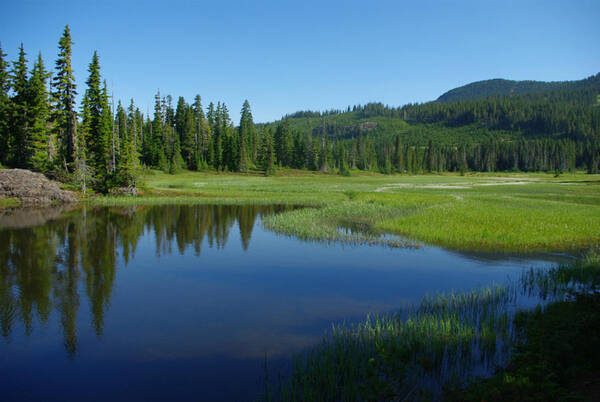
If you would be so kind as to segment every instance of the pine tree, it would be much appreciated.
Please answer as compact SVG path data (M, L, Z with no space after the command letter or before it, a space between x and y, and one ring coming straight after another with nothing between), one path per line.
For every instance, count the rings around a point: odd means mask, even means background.
M119 172L120 168L120 164L125 150L128 146L126 143L129 141L129 137L127 123L127 115L124 109L120 100L119 100L117 106L114 124L114 129L115 133L114 135L116 142L116 158L115 171Z
M209 105L208 114L209 121L213 121L211 126L214 138L214 145L213 147L214 151L212 161L213 159L213 165L216 170L224 169L223 157L224 147L224 125L222 121L223 119L221 103L219 101L215 110L214 105L211 101Z
M400 173L404 173L405 165L404 155L404 151L400 135L399 134L396 138L395 155L395 166L396 172Z
M111 150L112 146L111 141L111 137L113 130L113 117L108 98L107 82L105 80L101 93L101 108L100 123L98 129L98 141L104 144L99 147L99 149L103 154L97 156L98 165L96 166L95 175L95 181L97 184L97 189L100 191L105 192L109 189L110 185L109 181L110 175L114 173L114 168L115 164L111 161L114 154Z
M198 170L200 162L200 155L197 142L198 138L196 116L193 108L188 105L186 105L184 131L184 138L187 156L187 168L193 170ZM182 145L182 158L183 156L183 143Z
M139 118L139 110L135 106L133 98L130 100L130 104L127 110L127 134L131 139L133 145L134 153L138 158L140 150L139 148L140 140L139 130L142 125Z
M63 35L59 41L59 53L56 62L56 74L53 76L51 97L53 105L53 118L56 140L59 144L58 149L58 154L59 162L65 170L69 171L69 165L74 161L74 152L76 116L75 106L76 86L71 62L72 52L71 48L73 44L71 38L69 26L66 24Z
M428 172L432 172L435 168L435 152L432 140L430 139L428 144L427 151L426 168Z
M168 171L168 167L166 159L165 150L163 139L164 119L164 114L161 102L160 91L155 96L155 101L154 116L151 125L152 134L151 145L150 165L158 168L164 171Z
M328 144L325 139L324 134L321 138L321 148L319 154L320 158L319 163L319 170L323 172L328 172L330 167L329 158L329 149Z
M175 117L176 128L181 146L181 155L188 169L196 170L197 166L197 161L196 132L195 134L196 126L194 119L194 114L190 107L185 102L184 97L179 97Z
M220 121L219 130L219 136L222 141L222 151L221 170L225 171L228 170L233 171L237 169L236 163L239 150L237 146L239 144L233 138L235 131L232 123L225 103L221 103L219 123Z
M82 103L80 115L82 119L77 131L75 159L75 176L76 180L80 185L81 191L85 194L89 185L93 184L93 171L88 162L88 139L90 135L90 131L91 117L89 103L89 91L86 90Z
M13 62L13 68L11 72L11 85L14 94L11 103L12 107L10 125L11 164L16 167L26 168L28 164L28 154L30 138L29 116L30 112L29 107L29 86L27 70L27 63L26 54L22 44L20 45L18 60Z
M11 102L8 94L10 89L10 79L8 69L8 62L5 61L6 54L2 50L0 42L0 165L7 164L8 162L10 152L9 131L9 119L11 106L10 103Z
M461 175L465 175L464 174L468 168L467 155L466 146L467 145L463 144L459 147L458 162L458 167Z
M243 172L247 171L249 164L249 160L248 151L252 146L256 132L249 102L245 99L241 112L241 116L239 130L239 154L237 163L238 165L238 170Z
M210 130L211 134L211 139L207 146L207 164L214 167L216 169L218 169L218 163L216 155L217 146L216 141L217 134L216 113L214 103L211 101L207 109L207 124Z
M212 146L210 136L211 138L211 130L207 121L206 120L202 106L200 95L196 95L194 101L193 108L196 127L194 137L197 159L197 169L205 169L211 163L208 158L208 151Z
M101 80L99 60L97 52L93 52L93 56L88 68L90 74L86 83L88 87L84 96L83 123L85 131L82 136L85 138L86 150L86 165L89 165L94 177L94 185L97 190L102 190L106 189L106 181L109 170L109 152L108 147L110 123L106 121L107 119L106 115L109 111L108 100L106 92L106 84L104 90L101 87ZM111 121L112 116L108 115Z
M292 153L292 145L293 145L291 132L288 120L286 119L280 124L278 126L275 133L275 138L274 138L277 163L283 166L290 166L289 159Z
M382 171L385 174L391 174L392 172L392 165L390 155L390 151L388 147L386 146L384 150L384 161Z
M50 75L45 69L42 58L40 53L33 69L29 84L30 124L30 139L27 152L28 158L28 166L37 171L45 171L49 169L50 156L49 153L49 127L48 123L49 117L49 101L47 87L47 81Z
M274 140L270 129L264 129L260 137L260 144L258 154L258 163L260 168L264 171L267 176L275 174L275 153Z
M139 161L135 147L135 132L128 130L126 123L127 117L119 101L119 106L117 115L117 119L119 128L120 140L119 144L120 148L117 165L116 176L116 185L123 187L127 187L131 189L131 193L136 194L137 179L140 173Z

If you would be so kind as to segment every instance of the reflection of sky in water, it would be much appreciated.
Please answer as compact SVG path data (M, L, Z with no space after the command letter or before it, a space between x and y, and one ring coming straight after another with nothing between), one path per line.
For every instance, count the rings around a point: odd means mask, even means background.
M418 249L394 249L375 246L347 246L302 242L263 230L257 223L252 231L248 250L244 251L237 222L230 229L225 245L220 249L204 240L199 257L191 245L181 254L174 238L170 250L158 256L154 231L146 229L138 241L134 257L127 264L118 256L116 274L101 335L96 335L83 278L79 283L79 310L76 321L78 345L74 360L68 360L64 351L60 315L54 310L46 323L34 322L32 333L26 337L23 325L16 322L6 342L0 342L0 384L17 398L57 395L57 399L78 399L81 394L101 399L118 392L121 399L161 399L166 396L185 399L247 399L257 392L265 354L275 362L316 343L334 322L359 320L369 313L389 312L406 303L419 300L423 295L455 289L467 289L515 277L522 269L542 262L523 259L475 258L433 247Z

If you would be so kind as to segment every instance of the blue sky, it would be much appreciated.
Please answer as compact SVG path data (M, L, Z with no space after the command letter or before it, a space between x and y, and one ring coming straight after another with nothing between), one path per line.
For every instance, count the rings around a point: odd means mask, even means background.
M31 61L41 51L47 67L53 67L57 52L57 44L66 23L70 25L74 42L73 63L80 94L84 91L88 65L94 50L98 50L103 75L114 88L115 96L127 104L132 97L145 113L157 90L175 97L184 96L189 103L198 92L206 107L210 101L224 101L236 122L244 99L249 99L256 122L270 121L297 110L323 110L376 101L392 105L433 100L449 89L474 81L492 78L551 80L571 80L584 78L600 71L600 1L344 1L340 2L294 1L122 1L20 1L3 1L0 29L0 40L9 60L14 60L21 40Z

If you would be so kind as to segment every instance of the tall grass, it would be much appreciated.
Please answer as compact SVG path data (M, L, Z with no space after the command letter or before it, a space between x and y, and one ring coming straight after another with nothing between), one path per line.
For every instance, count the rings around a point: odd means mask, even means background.
M464 384L474 375L491 374L493 369L506 363L512 347L521 335L514 327L514 318L524 300L536 296L541 304L565 299L570 292L599 288L600 264L581 261L548 269L533 269L524 273L520 280L503 286L491 286L471 291L427 296L417 305L408 306L393 314L370 316L357 325L336 325L320 344L295 359L291 375L271 398L289 401L340 400L439 400L443 388L450 384Z
M351 326L340 325L334 327L331 333L322 343L306 354L298 357L294 364L293 373L288 383L283 386L279 395L282 400L306 401L311 400L380 400L401 399L428 395L433 398L440 393L443 383L466 376L473 366L489 369L502 362L508 342L510 321L507 306L514 301L514 294L504 287L494 286L472 292L443 294L425 298L419 305L407 307L394 314L368 317L364 322Z
M379 244L394 247L418 247L419 243L400 237L386 236L384 232L376 227L377 223L388 220L411 213L415 210L449 199L447 197L416 195L408 195L394 202L389 201L391 197L385 194L363 194L352 192L345 192L348 200L326 205L320 208L310 208L300 209L266 217L262 222L263 226L278 233L296 237L303 240L311 240L329 242L338 242L352 244Z

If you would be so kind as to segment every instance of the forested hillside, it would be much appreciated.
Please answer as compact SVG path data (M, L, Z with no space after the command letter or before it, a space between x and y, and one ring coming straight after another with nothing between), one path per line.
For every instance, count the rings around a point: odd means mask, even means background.
M502 79L494 79L475 82L450 90L438 97L437 102L450 102L479 99L494 96L534 94L544 92L562 90L570 90L595 86L597 90L600 85L600 74L585 79L574 81L565 81L547 82L527 80L525 81L518 81Z
M486 98L451 102L432 102L391 107L378 103L349 107L345 110L332 110L325 112L300 111L286 116L280 122L270 123L267 127L289 126L297 138L317 139L324 144L340 142L350 157L349 163L360 168L394 171L498 170L557 171L583 168L594 173L598 168L600 121L599 95L600 91L600 74L587 79L568 83L552 83L551 90L537 91L519 95L491 96ZM405 148L401 152L397 148L399 144Z

